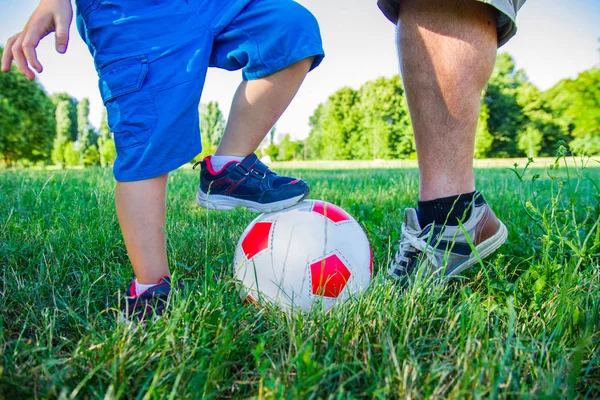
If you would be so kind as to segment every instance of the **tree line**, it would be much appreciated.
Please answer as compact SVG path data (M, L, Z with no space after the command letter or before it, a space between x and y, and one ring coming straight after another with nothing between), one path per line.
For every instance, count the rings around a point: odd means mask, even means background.
M510 55L503 53L498 55L493 73L483 93L475 143L475 158L498 158L554 156L558 147L562 144L568 145L574 154L600 155L600 68L592 68L579 74L575 79L564 79L544 93L530 83L524 71L516 69L514 60ZM293 160L340 160L409 159L417 157L410 118L401 77L397 75L390 78L383 77L365 83L358 90L348 87L341 88L317 107L309 119L310 132L307 138L302 140L292 140L289 134L279 134L275 141L275 129L265 139L257 152L261 156L268 156L272 160L288 161ZM217 142L223 130L207 135ZM214 110L211 115L223 114ZM212 104L212 108L218 110L218 105ZM224 119L221 124L209 126L224 126Z
M18 162L23 165L32 165L38 163L66 166L77 166L110 165L117 156L105 115L98 131L89 123L89 101L86 97L80 101L65 93L54 94L49 96L37 82L29 82L14 66L9 73L0 73L0 158L6 166L10 166ZM3 50L0 46L0 56Z
M567 143L574 154L600 155L600 68L593 68L583 72L574 79L564 79L544 93L529 82L524 71L516 69L513 58L505 53L499 55L491 78L482 96L482 103L475 143L475 157L480 158L552 156L560 143ZM338 90L317 107L309 119L310 134L304 140L293 140L289 134L277 134L275 128L268 134L257 152L261 156L267 156L272 160L336 160L403 159L416 157L411 123L401 77L397 75L390 78L380 78L365 83L358 90L348 87ZM89 123L89 99L78 100L65 93L47 95L38 82L28 82L14 66L11 72L0 75L0 160L9 167L17 162L25 166L40 163L67 166L111 165L116 156L114 142L104 114L98 131ZM199 105L203 151L196 159L214 152L223 134L226 122L217 102Z
M600 155L600 68L593 68L583 72L574 79L564 79L544 93L529 82L524 71L516 69L514 61L510 55L503 53L498 56L493 74L482 96L482 104L476 136L475 153L476 158L498 158L546 156L553 156L560 143L567 143L574 154ZM347 87L340 89L319 105L309 120L310 128L309 136L303 142L307 159L328 159L332 160L412 158L416 156L411 124L403 86L399 75L389 78L380 78L366 83L357 90Z

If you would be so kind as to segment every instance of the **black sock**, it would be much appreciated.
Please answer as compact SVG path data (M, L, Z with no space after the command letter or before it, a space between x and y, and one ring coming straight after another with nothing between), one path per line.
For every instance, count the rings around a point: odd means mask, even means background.
M483 201L482 196L475 191L475 192L431 200L418 202L418 216L419 222L422 228L434 222L437 225L457 226L459 220L464 222L470 217L473 199L476 193Z

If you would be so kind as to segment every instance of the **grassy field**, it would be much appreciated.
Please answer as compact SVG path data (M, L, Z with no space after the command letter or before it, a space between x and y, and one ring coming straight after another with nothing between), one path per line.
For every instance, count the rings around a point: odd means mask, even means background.
M600 248L599 207L600 164L593 161L584 170L572 164L526 170L522 178L507 168L477 168L478 186L509 229L509 241L497 253L461 277L441 286L401 290L386 278L387 266L397 247L403 208L414 205L418 193L416 168L410 166L378 169L298 165L291 172L311 183L312 196L343 206L364 226L375 252L375 279L369 291L358 300L335 308L330 314L289 315L241 303L231 277L233 252L240 234L255 215L245 211L209 212L194 206L197 171L179 170L170 177L167 231L172 271L186 283L186 295L175 299L172 315L151 325L128 327L117 322L120 299L132 276L113 206L114 181L109 170L96 169L63 171L6 171L0 173L0 398L249 398L510 398L600 398ZM275 167L284 173L290 164Z

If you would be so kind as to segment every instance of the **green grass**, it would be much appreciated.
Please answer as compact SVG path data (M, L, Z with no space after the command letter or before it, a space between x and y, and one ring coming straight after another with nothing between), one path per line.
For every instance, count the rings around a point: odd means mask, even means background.
M498 252L462 277L442 286L413 288L404 293L385 277L388 264L396 249L403 209L414 204L419 189L415 168L355 169L294 169L292 173L309 181L313 198L325 199L347 209L365 228L375 252L375 278L368 292L358 300L335 308L330 314L290 315L241 303L231 276L233 252L240 234L255 215L245 211L207 212L194 205L197 171L180 170L170 176L167 231L170 262L174 274L186 282L186 295L175 300L171 317L158 320L154 325L129 328L117 322L121 296L132 276L113 206L114 181L109 170L32 171L26 170L0 173L0 398L236 398L243 397L286 398L516 398L600 397L600 230L598 226L600 168L561 168L528 170L521 182L511 170L499 168L477 169L478 186L509 229L509 241Z

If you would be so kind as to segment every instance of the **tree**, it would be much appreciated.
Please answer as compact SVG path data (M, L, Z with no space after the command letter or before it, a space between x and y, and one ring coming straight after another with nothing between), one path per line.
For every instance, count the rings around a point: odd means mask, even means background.
M414 151L414 143L410 119L404 95L404 89L399 74L389 78L380 78L366 83L359 89L360 102L359 106L361 126L359 139L352 144L354 148L352 152L355 158L368 159L379 159L408 158Z
M303 148L304 146L302 141L293 141L288 133L283 138L279 144L279 149L277 159L281 161L288 161L295 160L303 158Z
M103 140L101 144L99 149L100 157L100 162L102 167L107 167L113 165L116 158L116 150L114 141L111 137L110 139Z
M313 113L309 118L309 125L310 129L309 134L305 141L306 151L307 155L307 159L312 160L316 160L321 159L322 141L322 129L321 124L324 105L322 102L317 107Z
M348 87L344 87L330 96L321 111L318 125L320 130L319 135L321 135L321 158L331 160L346 160L352 158L352 150L349 144L356 140L360 135L360 117L357 107L359 100L358 91Z
M551 111L557 123L561 125L573 139L571 146L572 150L577 153L585 152L591 155L600 154L600 68L593 68L579 74L576 79L567 79L560 82L548 91L544 95L550 106Z
M270 130L269 132L263 139L255 152L259 158L260 158L268 153L265 152L269 145L274 143L274 139L276 132L276 125L274 125Z
M270 143L265 150L265 154L273 161L277 159L279 154L279 147L274 143Z
M96 166L100 164L100 155L98 149L96 145L92 144L93 145L88 146L83 155L83 160L84 166Z
M566 142L570 139L565 129L555 121L550 107L540 91L534 86L527 81L517 88L517 102L522 108L522 115L521 124L518 134L518 148L524 151L525 155L529 157L542 156L554 156L560 142Z
M106 109L104 109L100 126L99 134L97 142L99 157L100 165L103 167L111 166L116 158L116 150L114 142L108 125Z
M109 126L108 126L106 109L104 109L103 112L99 130L99 135L98 139L101 140L107 140L111 138L111 134Z
M533 126L528 126L525 130L519 134L518 148L524 151L525 155L530 158L536 157L539 153L541 149L543 137L541 132Z
M567 142L570 138L564 125L559 123L557 117L559 113L554 113L546 95L541 93L536 87L529 83L523 71L516 69L514 61L510 55L503 53L498 56L495 68L485 93L485 106L489 109L488 129L493 139L491 147L486 151L486 156L497 157L534 156L538 155L547 156L554 155L559 143L563 141Z
M517 148L518 134L522 124L522 109L517 100L517 88L525 82L524 72L516 69L514 61L511 56L505 53L501 53L497 56L496 64L485 93L484 102L489 112L489 117L487 121L489 133L493 136L492 144L485 156L492 157L510 157L524 154Z
M544 94L528 81L524 71L518 70L512 57L505 53L499 55L487 87L482 96L482 102L475 139L475 158L490 157L553 156L561 142L571 142L571 149L577 153L600 154L600 69L596 68L583 72L575 80L564 80ZM308 159L383 159L412 157L415 150L412 129L402 83L399 75L391 78L380 78L365 83L358 91L347 87L338 90L316 108L309 120L310 132L305 141L305 151ZM283 140L279 147L279 158L288 159L291 153L285 149L293 143Z
M474 157L479 159L488 157L494 138L488 129L489 109L485 101L481 106L477 128L475 139L475 144Z
M76 147L75 142L68 141L64 147L64 163L68 166L76 166L81 165L82 160L81 153Z
M77 113L78 135L77 140L79 144L79 148L82 153L84 153L88 146L92 145L92 135L93 131L91 128L89 121L89 99L84 97L77 105Z
M225 129L225 120L217 102L212 102L212 101L206 104L200 104L199 108L200 112L200 126L203 148L202 156L214 153L221 139Z
M27 160L33 162L47 160L50 156L55 130L54 106L42 88L35 82L30 82L18 72L17 68L13 67L8 73L0 73L0 157L9 166L20 160ZM4 50L0 46L0 58Z
M67 137L72 141L77 141L78 135L78 113L77 109L78 101L73 97L66 93L57 93L50 96L50 97L56 108L62 102L68 102L68 117L71 123L69 133Z
M70 110L70 105L68 100L64 100L59 102L56 108L56 136L54 142L52 153L52 159L55 163L64 167L65 163L64 151L68 142L71 142L70 138L70 134L72 127L72 121L69 114Z
M411 124L400 75L389 78L381 78L367 82L357 91L348 87L342 88L329 97L325 103L320 104L309 119L310 133L305 142L307 159L376 159L409 158L415 151Z

